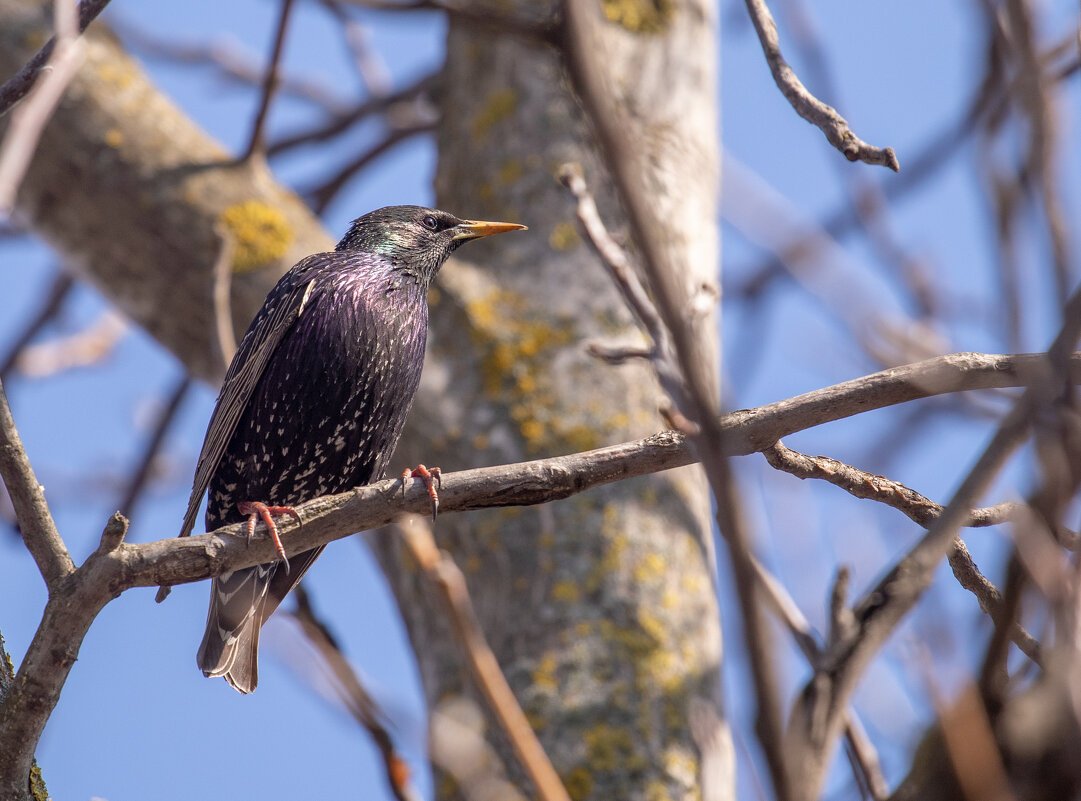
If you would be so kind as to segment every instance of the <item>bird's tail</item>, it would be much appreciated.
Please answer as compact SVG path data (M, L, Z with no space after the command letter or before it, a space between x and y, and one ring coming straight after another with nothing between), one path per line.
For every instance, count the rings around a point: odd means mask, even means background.
M206 677L222 676L239 692L246 694L255 690L258 680L258 648L261 628L270 610L266 610L267 591L276 568L276 562L223 574L214 579L205 633L198 652L198 665Z

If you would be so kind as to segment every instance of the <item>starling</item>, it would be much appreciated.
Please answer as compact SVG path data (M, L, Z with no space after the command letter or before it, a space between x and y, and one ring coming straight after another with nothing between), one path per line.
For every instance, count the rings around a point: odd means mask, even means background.
M203 442L181 535L191 532L203 494L209 488L205 523L207 531L249 518L249 537L258 517L265 521L283 560L222 574L214 579L205 633L197 660L206 677L222 676L240 693L250 693L257 685L257 653L261 627L324 549L311 549L286 562L271 514L296 514L292 507L316 497L379 481L396 446L420 381L428 326L427 293L434 276L456 247L469 240L526 227L517 224L463 220L443 211L414 206L397 206L379 209L356 219L333 252L311 255L291 268L270 292L243 339L229 367Z

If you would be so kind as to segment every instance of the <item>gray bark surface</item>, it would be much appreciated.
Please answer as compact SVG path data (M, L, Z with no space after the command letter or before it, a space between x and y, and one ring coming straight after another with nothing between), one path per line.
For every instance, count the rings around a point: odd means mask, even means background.
M580 111L571 97L554 52L451 22L437 186L438 204L460 215L524 221L531 232L481 243L445 268L433 297L433 329L425 379L395 466L422 461L449 469L580 450L652 433L662 426L656 411L660 397L648 366L605 367L583 353L591 338L640 343L642 339L600 265L576 232L572 202L552 176L565 159L583 162L610 224L619 220ZM464 569L486 633L519 698L574 798L699 798L702 766L690 723L692 709L717 706L721 642L712 573L709 500L696 467L601 488L557 504L441 519L436 532ZM222 226L246 245L234 256L232 307L235 327L242 331L274 281L299 258L333 244L315 217L257 161L240 166L163 96L99 23L88 32L87 60L46 131L18 199L18 211L66 260L200 377L215 384L222 372L211 295ZM698 230L681 244L690 260L715 282L715 94L711 81L693 81L681 102L704 108L668 133L677 142L708 142L703 165L671 164L672 176L696 175L700 184L658 186L660 200ZM636 46L679 87L684 67L696 73L715 56L712 23L696 6L671 6L654 29L617 12L645 4L603 3L621 60L633 59ZM467 689L467 681L439 614L422 595L418 576L393 548L377 546L412 636L430 702ZM48 12L30 0L0 0L0 72L11 75L32 55L49 31ZM731 751L725 729L711 758L731 785ZM688 31L705 50L688 51Z
M402 448L397 461L421 460L450 469L577 451L647 434L664 426L656 410L663 399L647 363L606 366L584 353L587 342L644 343L612 282L576 229L573 200L554 178L564 161L581 162L610 225L619 233L621 219L581 110L572 95L558 56L552 49L450 22L437 181L438 204L460 215L527 223L531 231L474 248L441 272L433 310L427 388L413 416L425 448ZM573 798L687 799L700 798L702 762L691 728L692 708L717 704L721 642L714 588L709 496L697 466L611 485L545 507L498 510L438 520L436 535L463 568L490 644ZM598 45L628 77L624 98L645 128L659 133L648 153L657 170L648 178L672 223L666 242L688 267L687 288L717 281L715 41L709 12L687 5L644 29L613 13L598 33ZM377 537L376 545L406 618L430 704L470 689L438 609L433 609L394 544ZM726 767L719 797L731 794L731 746L722 727L708 758ZM440 783L440 797L457 797L450 781ZM701 325L714 332L715 319L707 314ZM503 762L514 770L508 749L502 748Z

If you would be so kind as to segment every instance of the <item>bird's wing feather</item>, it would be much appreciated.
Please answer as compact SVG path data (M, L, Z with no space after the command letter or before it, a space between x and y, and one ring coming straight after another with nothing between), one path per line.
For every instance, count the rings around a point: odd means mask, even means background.
M312 271L324 263L330 254L316 254L301 261L282 277L268 296L262 308L252 322L229 366L204 439L180 536L186 536L193 530L202 498L243 413L271 357L285 334L301 315L313 288Z

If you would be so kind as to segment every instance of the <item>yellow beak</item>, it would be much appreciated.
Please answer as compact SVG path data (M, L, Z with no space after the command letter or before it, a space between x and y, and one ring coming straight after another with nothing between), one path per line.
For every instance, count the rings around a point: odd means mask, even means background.
M454 240L474 239L516 230L527 230L527 226L513 223L466 220L455 226Z

